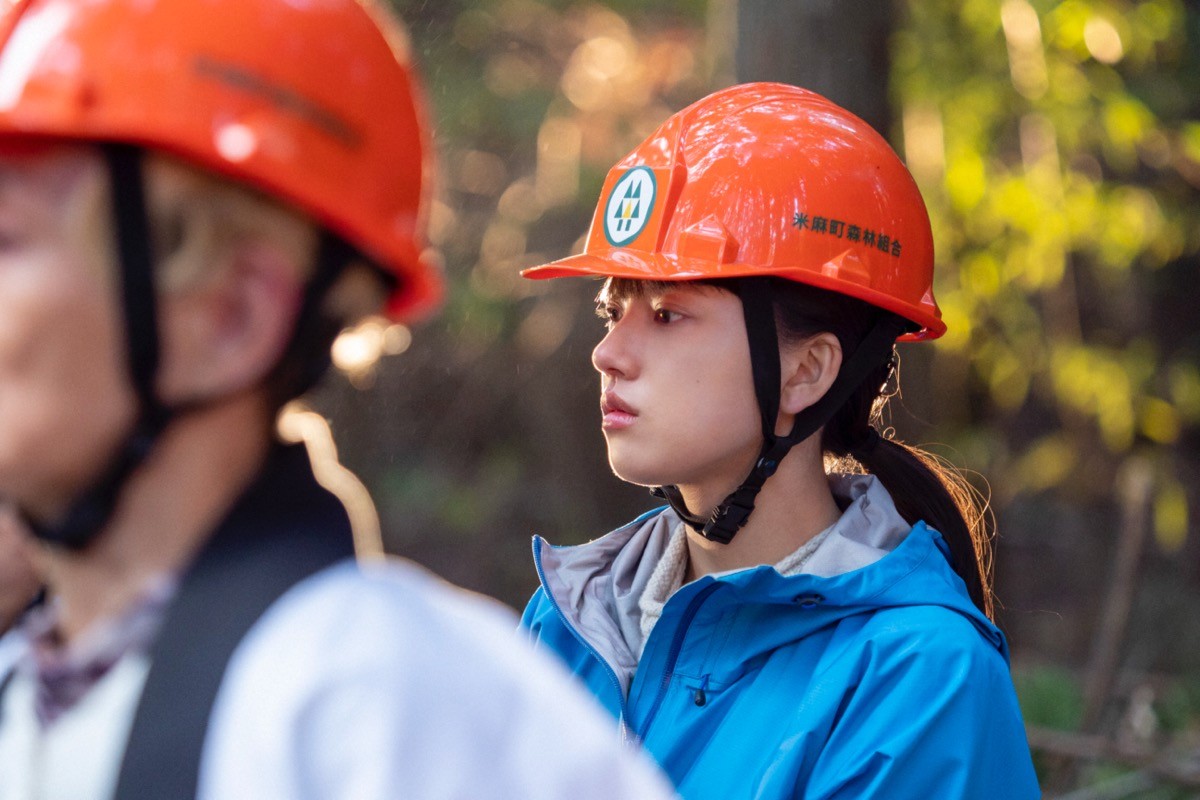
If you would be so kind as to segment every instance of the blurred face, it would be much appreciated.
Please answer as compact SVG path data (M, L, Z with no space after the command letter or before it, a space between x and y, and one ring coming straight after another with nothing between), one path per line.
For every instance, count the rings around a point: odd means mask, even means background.
M715 287L682 283L630 297L614 297L607 286L598 299L598 307L609 331L593 352L593 363L601 376L603 427L612 469L622 479L635 484L691 486L708 493L726 493L742 480L756 459L761 445L761 432L741 303L735 295Z
M40 517L55 517L91 478L114 448L133 417L134 403L131 390L126 387L123 363L124 344L110 269L105 178L101 159L88 148L61 146L18 149L6 146L0 153L0 495Z

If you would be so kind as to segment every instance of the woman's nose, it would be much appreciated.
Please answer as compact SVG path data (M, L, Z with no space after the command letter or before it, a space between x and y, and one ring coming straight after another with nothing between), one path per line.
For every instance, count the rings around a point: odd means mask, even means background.
M634 368L634 361L630 351L627 333L620 322L616 322L594 349L592 355L592 362L595 369L602 374L616 378L628 379L633 376Z

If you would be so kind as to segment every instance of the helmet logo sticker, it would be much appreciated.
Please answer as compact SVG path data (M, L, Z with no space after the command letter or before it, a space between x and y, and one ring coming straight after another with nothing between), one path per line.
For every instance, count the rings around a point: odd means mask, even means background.
M884 253L896 258L900 257L902 248L900 240L885 233L840 220L816 215L811 217L806 213L795 213L791 224L798 229L834 236L853 242L860 242L869 247L873 247Z
M620 246L632 241L644 230L653 210L656 197L656 181L652 171L645 167L637 167L630 170L617 181L606 202L604 218L604 231L609 244Z

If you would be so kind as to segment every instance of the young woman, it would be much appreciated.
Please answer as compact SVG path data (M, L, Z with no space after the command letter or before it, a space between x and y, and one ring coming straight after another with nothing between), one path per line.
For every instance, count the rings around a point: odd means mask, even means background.
M533 551L541 584L523 618L533 640L559 655L664 767L685 798L1035 798L1039 793L1009 672L1005 639L991 621L989 546L981 511L965 483L926 454L879 433L881 413L895 385L895 342L935 339L945 331L932 291L933 247L928 215L913 180L883 139L859 119L814 93L778 84L751 84L717 92L672 117L609 174L583 254L527 271L528 278L588 275L606 278L597 303L608 330L592 356L601 378L602 423L613 472L628 482L653 487L669 504L587 545L553 548L536 538Z

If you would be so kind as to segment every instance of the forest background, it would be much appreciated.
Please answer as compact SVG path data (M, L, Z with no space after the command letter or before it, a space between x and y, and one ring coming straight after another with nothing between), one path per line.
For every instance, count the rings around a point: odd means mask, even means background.
M815 89L854 111L885 133L912 170L929 205L937 248L936 292L950 332L935 344L902 347L903 396L892 403L896 436L926 446L963 469L989 498L996 518L999 623L1011 639L1013 670L1048 797L1200 797L1200 482L1200 9L1179 0L810 0L610 0L602 4L564 0L395 0L412 33L437 131L438 187L431 214L432 236L452 285L441 316L411 331L376 320L343 334L334 349L337 372L306 402L330 423L344 463L362 478L375 500L386 546L458 583L520 608L536 585L528 543L535 532L561 544L591 539L657 504L644 491L624 485L607 470L590 351L603 331L592 312L595 286L584 281L524 282L518 270L580 250L606 170L672 113L716 88L747 80L782 80Z

